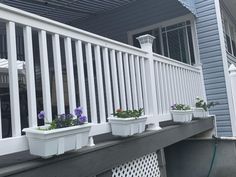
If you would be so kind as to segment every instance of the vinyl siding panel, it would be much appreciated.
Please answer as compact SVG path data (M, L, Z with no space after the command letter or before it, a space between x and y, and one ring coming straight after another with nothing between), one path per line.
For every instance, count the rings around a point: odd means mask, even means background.
M183 16L191 12L181 5L181 3L176 0L140 0L127 6L113 10L109 12L87 19L81 23L73 22L71 25L75 26L88 31L113 39L121 42L128 43L127 32L133 30L151 25L167 20L181 16Z
M200 58L203 65L203 69L204 79L207 97L208 101L218 101L220 104L211 109L210 113L216 115L217 129L219 136L232 136L232 130L230 116L227 94L225 79L220 42L215 7L214 0L195 0L195 5L197 12L197 25L196 23L197 28L198 40L199 44Z

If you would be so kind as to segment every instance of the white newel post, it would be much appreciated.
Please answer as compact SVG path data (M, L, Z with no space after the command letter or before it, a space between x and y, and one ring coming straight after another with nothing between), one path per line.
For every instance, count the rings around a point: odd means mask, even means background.
M153 41L155 38L155 37L148 34L147 34L145 35L144 35L137 37L138 42L139 41L141 48L147 52L148 63L146 73L147 81L148 101L150 109L149 108L149 113L151 116L151 118L147 121L148 125L149 123L148 130L157 130L161 129L159 125L159 121L157 107L158 109L157 96L155 80L154 64L153 57L153 48L152 50Z
M193 66L198 67L196 68L200 69L200 73L201 77L200 75L201 79L200 77L201 81L200 79L201 87L201 95L197 95L201 97L206 101L207 101L206 93L204 79L202 65L203 64L199 63ZM194 102L196 100L193 100L193 104Z
M231 122L233 130L233 136L235 136L236 132L235 128L233 127L236 127L236 114L235 109L236 111L236 68L234 64L231 64L229 68L229 74L231 85L232 100L233 102L233 108L230 108L234 110L234 117L231 118Z

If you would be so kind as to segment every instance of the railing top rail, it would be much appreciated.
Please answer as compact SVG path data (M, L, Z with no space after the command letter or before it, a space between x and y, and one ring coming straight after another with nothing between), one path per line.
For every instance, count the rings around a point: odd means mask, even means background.
M1 14L0 19L7 21L10 21L15 22L18 24L29 26L36 29L44 30L50 33L53 33L79 40L86 42L89 42L93 44L118 50L132 54L141 56L145 56L146 52L143 50L111 39L82 30L62 23L31 13L0 3L0 12Z
M165 63L176 66L176 67L180 67L186 69L196 72L200 72L200 69L198 67L194 66L178 61L164 56L154 53L153 55L154 57L154 62L155 60L157 61L161 61L159 62Z

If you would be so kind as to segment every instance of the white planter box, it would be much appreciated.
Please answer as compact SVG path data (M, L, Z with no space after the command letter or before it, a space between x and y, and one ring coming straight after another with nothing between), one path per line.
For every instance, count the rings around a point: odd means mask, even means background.
M193 110L193 116L197 118L204 118L209 116L209 112L204 110L203 108L193 108L194 112Z
M112 134L116 136L120 136L124 137L131 136L135 134L144 132L145 130L145 125L147 118L146 116L142 116L138 118L122 118L112 117L108 118L110 125L111 123Z
M190 122L192 120L192 116L193 112L192 110L171 110L170 112L172 113L173 121L176 122L184 122L182 123L186 122Z
M43 157L44 158L48 158L54 155L58 155L62 154L67 151L76 150L88 144L89 133L91 128L91 124L87 123L87 124L82 125L63 128L50 130L47 131L43 130L39 130L38 127L30 128L23 129L24 132L26 132L26 136L28 140L30 151L31 154Z

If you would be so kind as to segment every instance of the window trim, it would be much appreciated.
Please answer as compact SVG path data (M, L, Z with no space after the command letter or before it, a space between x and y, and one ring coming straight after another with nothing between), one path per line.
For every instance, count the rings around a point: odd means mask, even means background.
M229 16L225 10L223 10L222 12L222 16L223 22L222 20L224 33L225 40L225 44L226 52L230 55L234 57L236 57L236 53L233 48L232 42L232 38L236 44L236 25L233 19ZM226 27L227 27L229 35L230 41L231 53L228 51L227 42L226 35L228 35L227 32ZM231 32L230 27L233 27L233 33L234 33L232 36Z
M191 23L191 29L193 44L194 51L195 65L199 65L200 63L200 57L197 37L196 28L196 22L195 18L192 14L189 14L182 16L168 20L158 23L143 27L132 30L127 32L128 40L128 44L132 45L133 47L133 35L147 31L152 30L156 28L160 28L168 26L186 21L190 21ZM163 42L161 39L161 47L162 53L164 53ZM162 35L161 30L159 30L159 35Z

